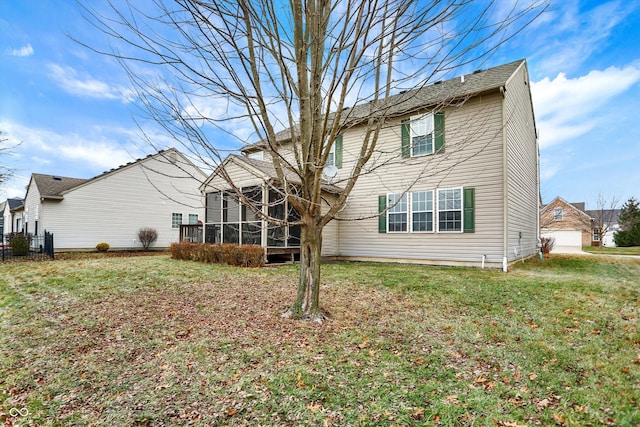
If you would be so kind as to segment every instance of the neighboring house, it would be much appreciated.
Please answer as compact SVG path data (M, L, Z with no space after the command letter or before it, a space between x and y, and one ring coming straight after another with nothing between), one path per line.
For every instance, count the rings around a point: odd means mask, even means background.
M584 210L592 219L592 246L598 246L600 245L608 247L615 247L614 233L619 230L619 221L620 209L597 209L595 210ZM602 230L606 230L603 236L600 235Z
M499 267L506 270L509 263L537 254L539 239L539 151L526 62L521 60L392 96L389 100L388 118L377 144L378 158L371 161L384 166L360 177L341 213L341 218L362 218L358 220L333 221L324 229L322 254L337 259ZM227 175L246 199L261 202L263 211L282 219L296 220L296 214L273 188L277 186L273 165L259 143L245 148L242 156L230 155L201 188L206 197L205 240L209 242L257 243L266 248L268 253L295 252L299 244L299 227L270 226L240 201L223 176ZM336 139L328 163L335 167L335 177L328 179L324 189L324 199L329 200L342 190L339 183L351 174L364 134L364 126L354 125ZM279 133L280 154L293 161L290 139L291 129ZM345 111L344 117L362 114L367 104ZM296 182L295 175L290 171L290 182ZM430 173L422 175L427 165Z
M540 210L541 237L551 237L555 239L555 245L552 251L556 253L581 251L583 246L598 246L602 238L604 246L615 246L613 235L618 227L617 223L620 210L616 209L586 210L585 202L570 203L560 197L557 197ZM606 224L607 232L601 237L599 224Z
M570 203L557 196L553 201L543 207L540 212L541 237L551 237L555 239L555 244L552 252L581 251L582 247L591 245L591 217L584 212L585 207L584 203Z
M54 233L55 251L92 250L99 242L107 242L112 249L141 249L137 236L138 230L143 227L155 228L159 235L152 248L166 248L179 240L180 224L197 223L204 214L198 185L207 177L182 154L174 149L169 149L114 169L90 179L83 179L37 174L33 174L27 188L23 211L24 226L27 232L38 235L46 231Z
M2 224L0 227L0 234L6 235L13 232L22 231L22 217L21 208L24 201L20 198L9 198L0 205L0 223Z

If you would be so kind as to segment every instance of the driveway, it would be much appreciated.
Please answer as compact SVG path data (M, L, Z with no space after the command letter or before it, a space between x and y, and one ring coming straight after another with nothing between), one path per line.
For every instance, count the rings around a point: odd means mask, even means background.
M582 247L574 246L555 246L551 252L553 254L587 254L589 253L582 251Z

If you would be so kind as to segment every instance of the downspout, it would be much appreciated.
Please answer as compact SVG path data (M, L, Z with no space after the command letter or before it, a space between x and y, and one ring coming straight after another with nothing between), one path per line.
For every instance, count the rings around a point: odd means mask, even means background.
M535 130L536 152L537 180L537 204L538 206L536 218L537 228L537 247L539 252L539 256L543 255L542 254L541 242L540 219L540 213L542 201L541 200L540 177L540 153L539 146L537 129Z
M502 105L502 115L503 123L502 127L503 137L503 272L508 272L508 180L508 172L507 143L507 121L506 119L507 115L505 109L506 109L505 96L505 86L500 87L500 92L503 98Z

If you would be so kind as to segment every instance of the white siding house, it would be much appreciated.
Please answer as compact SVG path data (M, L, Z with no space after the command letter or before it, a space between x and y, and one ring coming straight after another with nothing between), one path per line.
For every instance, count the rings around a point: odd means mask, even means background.
M137 237L138 230L143 227L155 228L159 237L152 247L157 249L169 247L171 243L179 240L179 224L197 223L205 216L199 187L206 176L183 155L175 149L169 149L114 169L88 180L33 174L25 198L25 222L28 233L37 234L46 231L54 234L56 251L92 250L101 242L109 243L110 247L117 250L140 249L141 245Z
M345 260L360 260L451 265L486 266L506 269L509 263L537 254L539 239L539 151L526 62L521 60L396 95L388 99L387 116L376 147L376 155L365 168L369 171L360 176L338 218L330 222L323 235L323 255ZM262 147L259 143L243 149L244 157L224 162L203 188L204 194L222 193L231 186L222 177L226 174L238 189L267 182L275 176L271 161L260 160ZM329 160L338 170L326 187L325 200L340 192L341 186L352 173L366 130L365 126L351 123L336 140ZM292 159L291 130L280 132L280 155ZM343 112L343 118L362 117L368 109L366 103ZM207 216L205 235L220 225L217 217ZM268 249L270 245L264 238L260 243Z
M2 216L0 234L7 235L13 232L22 231L22 211L17 212L16 210L23 206L24 200L19 198L9 198L0 206L0 215Z

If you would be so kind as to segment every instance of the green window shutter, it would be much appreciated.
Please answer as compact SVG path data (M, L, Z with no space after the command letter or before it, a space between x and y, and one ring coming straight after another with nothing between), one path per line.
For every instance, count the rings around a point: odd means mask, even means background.
M475 232L475 188L463 188L463 197L464 211L463 215L464 231L466 233L471 233Z
M386 233L387 228L386 207L387 195L380 195L378 202L378 210L379 214L378 221L379 233Z
M435 153L444 153L445 148L444 147L444 112L436 112L434 115L434 119Z
M410 137L410 120L403 120L401 123L401 148L402 158L410 158L410 144L411 146Z
M338 169L342 168L342 143L343 139L342 135L338 135L336 138L335 143L335 149L334 153L335 159L335 165Z

